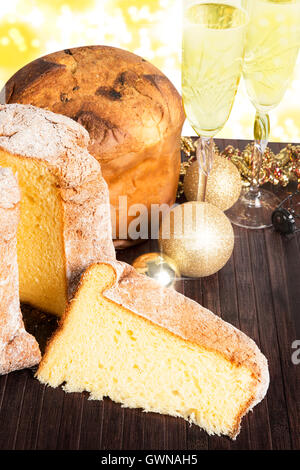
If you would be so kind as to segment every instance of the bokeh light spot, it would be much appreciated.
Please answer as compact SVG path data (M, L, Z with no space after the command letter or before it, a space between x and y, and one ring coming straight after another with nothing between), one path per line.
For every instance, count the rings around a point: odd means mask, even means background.
M37 40L35 31L28 25L17 21L13 23L9 21L2 21L0 24L0 47L1 67L12 69L17 69L21 66L24 65L35 58L37 53L37 47L35 41Z

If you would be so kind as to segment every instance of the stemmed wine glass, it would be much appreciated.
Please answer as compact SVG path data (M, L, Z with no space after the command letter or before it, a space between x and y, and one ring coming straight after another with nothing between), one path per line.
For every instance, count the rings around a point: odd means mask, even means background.
M247 30L246 52L244 63L244 76L249 97L256 109L256 114L254 128L254 149L252 159L252 180L250 188L244 192L236 204L226 213L232 223L242 227L253 229L261 229L272 225L271 217L274 210L278 205L279 201L275 195L259 186L260 172L264 153L268 143L270 127L269 112L280 103L290 82L296 62L300 43L300 0L248 0L248 9L250 16L249 26Z
M199 163L200 173L198 192L198 200L205 201L207 180L213 164L214 148L213 137L222 129L229 117L237 91L241 75L245 49L246 28L248 21L247 11L237 5L241 2L225 1L199 1L183 0L184 10L182 81L182 87L184 107L189 122L200 138L197 147L197 158Z

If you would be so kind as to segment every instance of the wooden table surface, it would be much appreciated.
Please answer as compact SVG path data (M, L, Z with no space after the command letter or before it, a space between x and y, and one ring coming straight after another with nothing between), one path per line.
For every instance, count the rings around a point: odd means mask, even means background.
M24 370L0 377L0 449L114 449L131 450L144 449L148 450L239 449L300 449L299 411L300 407L300 366L293 365L291 358L293 352L292 343L300 337L300 235L287 239L269 229L264 231L251 231L235 228L235 246L233 256L225 267L217 274L201 280L183 280L179 282L179 291L210 309L254 339L269 360L271 382L267 397L243 421L241 433L236 441L218 437L210 437L196 425L191 426L182 419L122 408L108 399L101 402L88 400L88 394L66 394L60 389L52 389L41 385L33 376L33 370ZM131 263L136 256L156 249L156 241L151 241L118 253L118 258ZM23 311L30 329L38 333L36 323L28 318L29 308L24 306ZM43 316L43 329L53 329L53 320ZM229 143L243 147L244 142L218 140L220 148ZM273 149L278 152L280 144L273 144Z

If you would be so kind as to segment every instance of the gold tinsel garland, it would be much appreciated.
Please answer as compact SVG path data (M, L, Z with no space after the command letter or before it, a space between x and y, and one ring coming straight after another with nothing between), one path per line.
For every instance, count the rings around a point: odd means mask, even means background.
M291 181L297 181L300 190L300 145L292 145L290 144L281 150L276 156L268 146L265 152L259 179L260 185L267 183L274 185L280 185L285 188ZM254 143L251 143L242 151L229 145L221 152L215 144L215 150L216 154L220 155L232 161L238 169L241 175L244 186L249 186L251 181L251 161ZM196 140L189 137L181 137L181 149L188 160L181 164L181 177L178 190L178 194L180 197L183 193L183 179L189 166L196 159Z

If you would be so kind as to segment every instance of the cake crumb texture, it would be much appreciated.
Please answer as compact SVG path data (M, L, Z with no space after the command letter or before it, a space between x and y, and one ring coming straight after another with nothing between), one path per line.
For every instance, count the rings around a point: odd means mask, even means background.
M114 258L115 253L112 241L109 200L107 185L102 176L99 163L88 152L87 147L89 140L88 134L82 126L66 117L28 105L13 104L0 106L0 165L11 168L17 176L21 192L20 221L18 233L18 258L20 278L20 300L42 310L60 316L64 311L67 301L72 295L82 272L93 262L101 260L103 256Z
M58 330L51 339L37 373L38 380L53 387L62 385L66 392L89 392L91 399L102 399L107 396L124 406L181 417L200 426L210 434L225 435L235 438L239 434L241 418L265 396L269 383L268 362L251 339L196 303L173 290L160 287L157 283L139 274L130 266L124 263L109 261L92 265L84 274L77 292L66 312Z
M29 104L67 116L84 126L90 136L89 151L100 163L104 177L109 187L111 204L116 208L116 230L117 246L123 248L132 242L124 238L124 230L119 232L119 217L124 219L124 215L119 213L119 197L126 195L129 207L135 204L143 204L150 214L151 204L167 204L171 206L175 203L180 171L180 139L182 127L185 119L181 96L167 77L152 64L131 52L112 47L99 45L68 49L49 54L28 64L17 72L7 83L2 91L3 100L7 103L16 103ZM135 217L127 214L127 227Z

